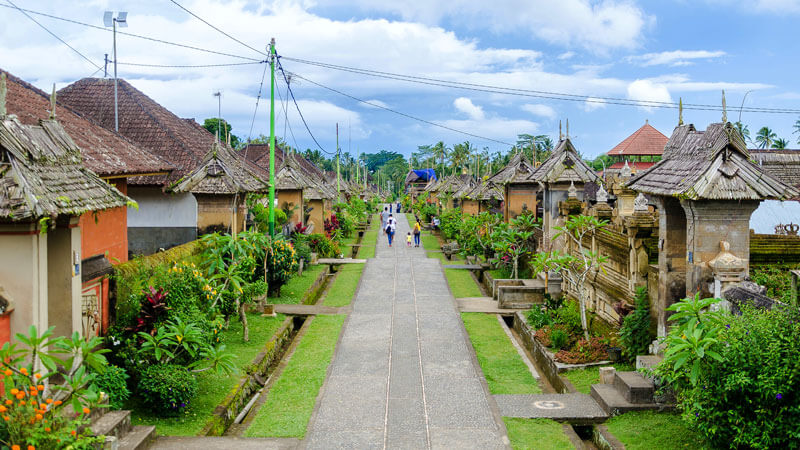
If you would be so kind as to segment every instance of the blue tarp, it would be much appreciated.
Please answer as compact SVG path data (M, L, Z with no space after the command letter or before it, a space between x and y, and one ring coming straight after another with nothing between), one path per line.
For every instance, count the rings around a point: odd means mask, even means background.
M434 169L420 169L418 170L413 170L413 171L417 176L426 181L434 180L438 180Z

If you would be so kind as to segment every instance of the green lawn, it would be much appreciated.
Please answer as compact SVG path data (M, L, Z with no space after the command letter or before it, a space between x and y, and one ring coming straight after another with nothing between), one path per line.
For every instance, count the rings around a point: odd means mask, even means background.
M664 450L679 449L697 449L705 447L702 438L686 427L678 414L649 411L630 412L611 418L606 424L610 432L625 445L627 450L648 449L660 449Z
M198 374L198 395L187 410L180 417L162 418L152 415L144 408L134 402L128 406L133 409L131 420L134 425L156 425L158 435L192 436L199 433L209 420L215 407L220 404L244 375L242 368L250 364L276 332L285 318L282 314L275 317L262 317L258 314L248 314L249 336L249 344L242 341L242 327L240 322L232 320L229 329L222 332L225 345L233 356L236 364L240 369L238 373L228 376L221 375L208 371Z
M275 304L298 304L310 289L312 285L316 280L321 272L325 269L325 265L306 265L302 276L293 276L281 289L281 293L280 297L269 297L268 302Z
M264 403L259 410L251 425L244 434L249 437L304 437L309 420L316 402L316 398L325 378L327 368L332 358L340 330L345 318L344 314L334 316L315 316L302 338L283 373L270 390Z
M425 250L440 250L440 245L439 241L437 237L433 235L428 231L422 231L421 242Z
M324 306L340 307L350 304L354 296L364 268L364 264L347 264L340 266L339 271L327 292L323 301Z
M563 430L562 424L548 419L528 419L503 417L513 449L518 450L547 450L574 449L573 445Z
M535 394L542 393L536 380L532 375L503 329L496 316L491 314L477 313L462 313L461 316L477 356L479 363L488 383L489 389L492 394Z
M471 275L470 271L462 269L445 269L444 272L451 290L455 298L474 297L481 297L482 295L481 291L477 283Z
M559 375L568 379L573 385L579 393L590 394L590 384L600 384L599 371L599 367L589 367L584 369L570 370ZM612 364L619 371L630 371L635 370L635 367L629 364L622 363Z

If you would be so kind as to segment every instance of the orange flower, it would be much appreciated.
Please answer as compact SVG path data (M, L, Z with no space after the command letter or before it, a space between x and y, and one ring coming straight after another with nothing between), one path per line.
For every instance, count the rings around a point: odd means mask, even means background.
M6 369L4 372L5 375L7 376L11 376L13 373L13 371L9 369Z
M0 413L7 411L7 408L4 406L0 406Z
M76 435L76 430L73 430L69 433L74 436Z
M24 398L25 397L25 393L23 392L19 392L16 396L17 399L20 400Z
M36 450L34 446L32 445L28 445L27 450Z
M46 403L49 404L53 402L52 398L48 398L47 400L46 398Z
M34 375L36 379L39 379L43 376L39 373L37 373Z
M26 402L23 400L22 399L19 403L20 406L25 406Z
M90 409L85 407L83 408L83 412L84 414L88 414L90 413Z
M43 429L47 432L50 432L51 430L51 428L49 427L45 427L45 429Z
M22 367L19 369L22 374L27 376L28 375L28 371L27 368L23 367Z
M46 410L47 406L48 405L44 403L40 403L40 405L39 405L42 410Z
M11 405L13 404L13 400L9 399L5 401L6 406L7 405Z
M10 393L13 395L17 395L19 392L19 390L15 388L11 389Z
M11 449L14 450L20 450L20 446L18 445L12 445Z
M36 416L35 416L37 420L42 420L43 418L42 414L36 414Z
M10 419L10 417L8 416L3 416L3 418L5 421L9 421Z
M55 406L58 406L62 404L62 401L58 400L54 402Z
M38 390L39 391L43 391L45 387L45 386L40 384L36 387Z

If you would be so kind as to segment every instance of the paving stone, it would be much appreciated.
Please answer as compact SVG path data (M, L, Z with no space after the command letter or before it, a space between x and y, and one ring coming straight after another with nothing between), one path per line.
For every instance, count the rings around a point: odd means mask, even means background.
M430 426L445 428L476 428L493 429L496 425L488 404L483 388L477 378L429 377L425 376L425 382L426 402Z
M433 427L430 429L431 439L431 448L444 450L455 449L504 449L508 447L504 442L498 431L491 429L449 429Z
M359 430L371 428L383 430L386 407L386 377L339 377L329 376L323 397L314 422L313 430Z
M500 410L501 415L507 417L536 418L546 418L583 423L597 423L605 421L609 415L587 394L573 393L575 394L536 394L514 395L495 395L494 397Z
M382 430L372 430L346 431L334 430L314 431L309 434L304 442L307 449L380 449L384 449L384 431Z

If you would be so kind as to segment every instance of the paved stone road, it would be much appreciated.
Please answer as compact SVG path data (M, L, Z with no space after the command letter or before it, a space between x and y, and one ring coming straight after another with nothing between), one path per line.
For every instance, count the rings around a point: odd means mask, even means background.
M388 249L385 236L379 235L375 258L367 262L351 313L347 320L304 443L307 448L482 448L508 448L508 440L495 403L489 394L438 260L426 258L424 248L406 248L405 237L410 228L404 215L399 215L396 244Z

